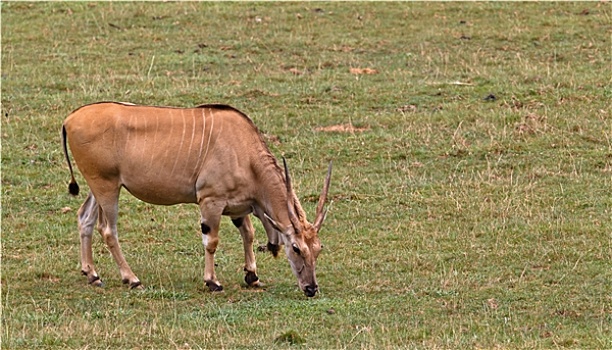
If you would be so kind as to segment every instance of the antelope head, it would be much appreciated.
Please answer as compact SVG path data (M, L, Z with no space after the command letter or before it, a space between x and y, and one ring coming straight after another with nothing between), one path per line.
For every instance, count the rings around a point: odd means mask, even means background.
M287 197L287 207L290 225L283 225L266 215L266 217L271 223L281 234L282 239L290 265L294 274L297 278L300 289L309 297L313 297L318 290L318 285L316 280L315 267L317 258L322 248L318 235L326 216L326 210L324 208L330 183L332 168L332 163L330 162L327 174L322 191L319 198L314 223L309 223L302 208L292 189L291 180L287 165L285 159L283 158L284 169L285 173Z

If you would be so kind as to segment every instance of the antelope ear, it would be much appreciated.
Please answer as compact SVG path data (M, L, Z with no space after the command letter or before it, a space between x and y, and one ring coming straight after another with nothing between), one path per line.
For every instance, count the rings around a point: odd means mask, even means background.
M276 230L281 233L284 233L284 229L279 223L274 220L266 213L264 213L264 217L271 223L275 230Z

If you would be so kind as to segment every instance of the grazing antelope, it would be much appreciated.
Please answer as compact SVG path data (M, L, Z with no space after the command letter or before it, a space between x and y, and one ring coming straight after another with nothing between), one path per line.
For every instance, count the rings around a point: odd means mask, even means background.
M329 188L332 167L330 162L328 172L318 204L314 224L309 223L292 186L287 165L283 157L284 173L264 142L257 128L248 116L234 108L224 105L212 104L189 108L154 107L111 102L102 102L84 106L74 111L63 123L62 142L71 177L69 192L75 196L79 192L66 146L66 138L75 161L91 190L78 212L78 223L81 245L81 267L90 284L101 286L102 282L94 267L92 252L92 233L95 225L106 243L119 269L123 283L141 288L141 283L126 261L119 246L117 227L119 193L122 186L139 200L158 205L171 205L181 203L196 203L200 208L202 239L205 250L204 280L210 291L221 291L222 287L215 274L214 255L219 242L219 230L221 215L229 216L242 235L245 258L245 280L248 286L260 286L253 249L254 229L249 217L250 212L260 219L268 236L268 249L277 257L280 245L284 245L288 260L301 290L309 297L314 296L318 289L314 267L321 248L318 235L325 218L324 206Z

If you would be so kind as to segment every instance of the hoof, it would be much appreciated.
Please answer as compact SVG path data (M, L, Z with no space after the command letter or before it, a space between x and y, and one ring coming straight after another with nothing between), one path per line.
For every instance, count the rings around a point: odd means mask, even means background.
M88 278L88 283L94 286L99 287L103 287L103 284L99 276L94 276L96 275L89 277Z
M122 279L122 283L125 284L129 284L130 289L140 289L140 290L144 289L141 282L138 280L131 282L127 279Z
M252 288L260 289L265 288L265 284L263 283L258 280L258 281L255 282L251 284L249 284L249 287Z
M101 288L105 286L104 285L102 281L98 278L97 280L90 283L93 286Z
M206 285L212 293L213 292L219 292L223 291L223 287L220 285L216 284L216 283L211 281L207 281L206 284Z
M144 290L144 287L140 281L138 281L130 283L130 289Z
M245 283L246 281L247 285L252 286L257 283L259 279L257 275L253 272L248 270L245 276Z

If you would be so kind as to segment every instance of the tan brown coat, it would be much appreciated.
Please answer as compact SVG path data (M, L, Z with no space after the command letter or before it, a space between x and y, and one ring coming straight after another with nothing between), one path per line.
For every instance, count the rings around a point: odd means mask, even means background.
M267 233L271 250L276 253L279 244L284 244L289 262L301 288L307 296L314 296L318 289L315 272L316 259L321 249L317 234L325 217L324 207L331 173L331 163L319 203L314 225L309 223L293 191L286 163L284 173L263 141L255 125L244 113L225 105L205 105L194 108L181 108L140 106L122 103L104 102L84 106L76 110L64 121L62 133L64 149L71 173L70 192L76 195L78 191L66 145L67 138L74 160L90 188L90 193L78 212L78 219L81 242L81 268L91 284L101 285L100 278L94 268L91 243L93 229L96 223L119 268L122 280L134 288L142 284L129 267L119 246L117 230L118 198L122 187L141 200L152 204L169 205L184 203L198 203L201 216L202 239L205 247L205 281L210 290L223 290L214 272L214 255L219 241L218 234L221 215L229 216L240 231L244 243L246 282L250 285L259 286L253 249L254 230L248 214L253 213L262 221Z

